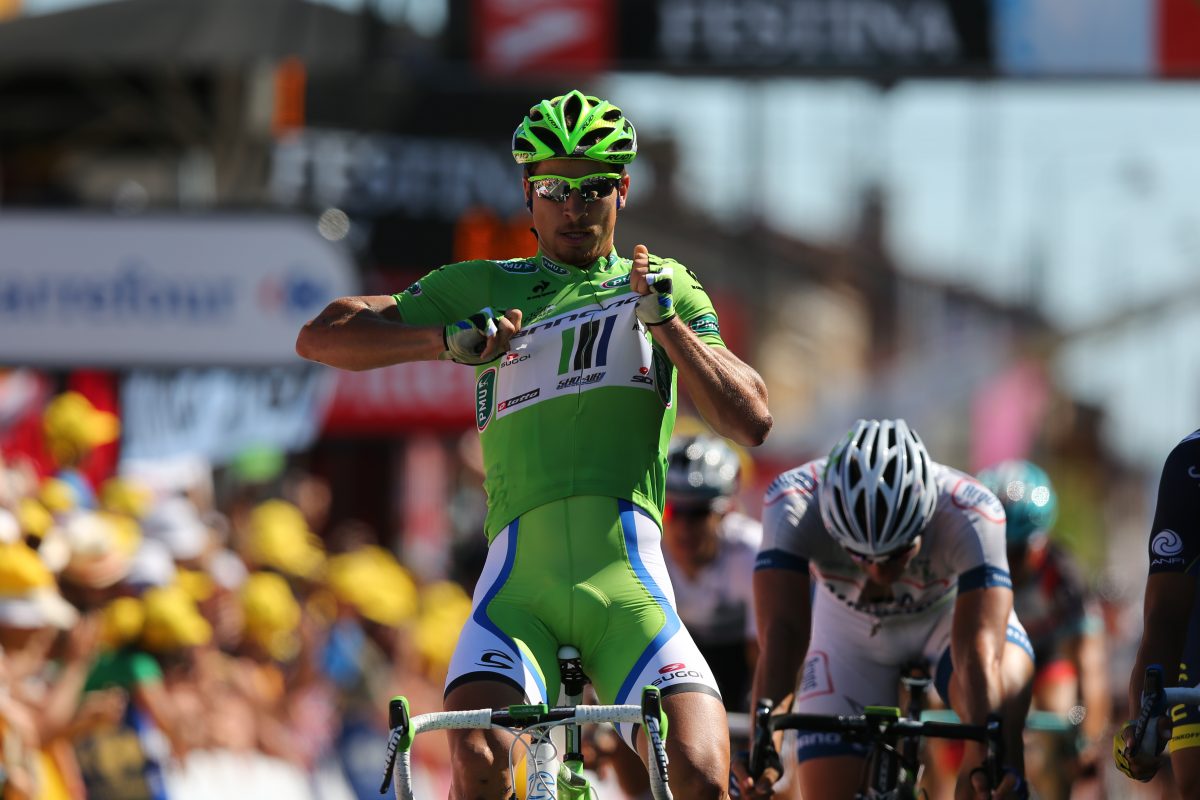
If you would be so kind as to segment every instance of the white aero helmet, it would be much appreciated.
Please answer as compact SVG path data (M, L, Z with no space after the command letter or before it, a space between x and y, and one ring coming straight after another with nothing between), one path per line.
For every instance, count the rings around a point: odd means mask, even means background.
M902 549L919 534L932 517L936 502L936 490L930 458L922 441L903 419L891 420L859 420L844 439L830 452L819 492L820 514L827 530L841 546L862 556L877 557Z

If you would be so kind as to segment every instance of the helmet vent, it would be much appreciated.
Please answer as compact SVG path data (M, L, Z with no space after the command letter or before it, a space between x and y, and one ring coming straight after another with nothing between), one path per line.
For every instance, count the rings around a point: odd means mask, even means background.
M556 152L561 152L562 148L561 142L556 138L552 132L544 128L532 128L531 133L545 146Z

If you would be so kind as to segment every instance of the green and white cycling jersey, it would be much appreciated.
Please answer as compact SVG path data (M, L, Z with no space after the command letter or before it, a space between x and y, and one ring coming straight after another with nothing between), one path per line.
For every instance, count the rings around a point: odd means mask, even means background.
M394 296L403 321L414 325L451 324L490 306L498 314L517 307L523 314L522 326L501 358L476 368L475 418L482 442L489 510L485 526L489 541L520 514L551 501L584 494L631 500L661 525L665 477L665 454L675 419L676 370L633 311L639 295L630 289L631 260L619 258L615 250L586 268L561 265L544 256L500 261L478 260L442 266ZM681 319L708 345L724 346L713 305L693 273L675 261L651 256L652 269L672 267L674 305Z

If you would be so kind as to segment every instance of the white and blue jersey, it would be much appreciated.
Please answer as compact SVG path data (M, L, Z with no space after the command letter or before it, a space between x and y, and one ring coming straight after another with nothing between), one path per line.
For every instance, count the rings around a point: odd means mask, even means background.
M819 490L826 459L816 460L781 474L769 487L764 498L763 540L754 568L808 572L813 586L811 636L793 709L802 713L858 714L868 705L896 705L900 670L914 662L923 662L935 677L935 687L946 698L951 674L950 643L953 603L960 593L991 587L1012 588L1005 546L1005 513L997 497L968 474L936 463L931 466L939 495L933 516L921 533L921 547L898 580L886 588L876 585L825 529L819 509ZM799 735L789 749L797 760L862 751L827 734ZM1009 616L1008 639L1033 656L1029 640L1014 613Z

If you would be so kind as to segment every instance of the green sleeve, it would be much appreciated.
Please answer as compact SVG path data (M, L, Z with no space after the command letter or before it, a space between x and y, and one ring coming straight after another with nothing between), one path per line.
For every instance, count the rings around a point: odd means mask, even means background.
M696 275L692 270L672 259L662 259L662 265L671 267L673 275L672 290L676 311L682 320L707 344L722 347L726 346L720 334L719 321L711 301Z
M142 651L126 649L103 653L94 664L85 684L85 690L96 690L115 687L126 689L131 689L138 685L161 682L162 676L161 668L153 656Z
M445 265L429 273L403 291L393 295L403 320L411 324L421 325L448 324L464 319L490 304L491 280L497 269L493 261L477 260Z

